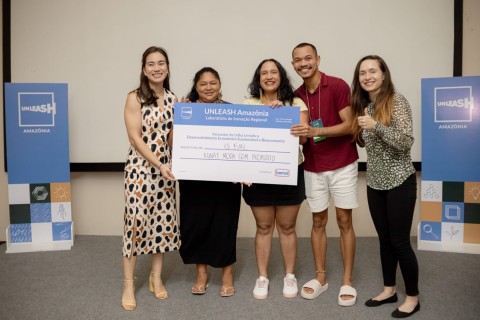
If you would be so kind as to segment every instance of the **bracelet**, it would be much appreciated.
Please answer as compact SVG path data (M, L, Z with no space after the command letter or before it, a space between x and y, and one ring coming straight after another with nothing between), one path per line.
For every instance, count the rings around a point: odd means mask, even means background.
M326 272L326 270L320 270L322 271L316 270L316 274L322 273L323 274L327 273Z
M160 163L159 168L158 166L159 170L161 170L161 166L166 164L162 163Z

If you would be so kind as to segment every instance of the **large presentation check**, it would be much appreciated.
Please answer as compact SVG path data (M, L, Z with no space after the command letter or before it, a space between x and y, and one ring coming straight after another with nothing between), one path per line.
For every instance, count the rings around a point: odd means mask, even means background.
M300 107L281 107L273 109L267 106L226 104L176 103L175 107L173 144L172 171L177 179L261 183L295 185L297 181L298 156L299 152L299 139L290 135L290 126L299 123L300 113Z

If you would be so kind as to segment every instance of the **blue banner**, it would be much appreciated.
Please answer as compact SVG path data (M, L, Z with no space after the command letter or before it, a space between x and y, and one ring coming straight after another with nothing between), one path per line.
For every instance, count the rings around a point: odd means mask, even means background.
M7 252L33 251L55 249L55 242L62 242L61 249L65 249L64 242L68 245L72 240L72 230L70 182L70 173L68 123L68 84L39 84L5 83L5 94L6 144L7 159L10 219L10 225L7 231ZM20 249L16 248L15 244L23 244Z
M298 124L300 115L298 107L279 107L274 109L264 105L242 105L234 104L184 103L175 103L175 112L174 123L177 125L203 125L207 126L248 127L290 128L294 124Z
M457 77L449 78L422 79L422 173L421 196L421 222L419 226L419 248L438 250L480 253L480 170L478 166L480 162L480 148L478 143L480 135L480 77Z

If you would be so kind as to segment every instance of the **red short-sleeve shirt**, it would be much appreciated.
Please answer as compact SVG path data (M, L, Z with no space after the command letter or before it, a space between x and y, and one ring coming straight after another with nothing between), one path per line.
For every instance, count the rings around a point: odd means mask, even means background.
M342 109L349 106L350 88L344 80L321 73L321 80L319 86L313 94L309 93L304 84L295 91L295 94L304 101L308 108L311 121L321 118L324 127L328 127L333 126L342 122L339 113ZM304 166L305 170L312 172L322 172L335 170L346 166L352 163L358 159L358 153L354 142L351 135L337 137L330 137L320 142L314 143L312 137L304 144L303 151L305 159Z

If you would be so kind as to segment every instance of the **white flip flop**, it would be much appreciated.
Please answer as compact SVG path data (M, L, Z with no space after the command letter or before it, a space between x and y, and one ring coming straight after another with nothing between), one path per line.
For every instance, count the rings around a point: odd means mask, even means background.
M351 286L347 285L343 285L340 289L340 291L338 297L338 304L341 306L352 306L356 303L357 293L356 289ZM346 295L353 296L353 298L348 300L343 300L341 296Z
M303 298L311 300L317 298L317 297L328 289L328 283L322 286L320 282L316 279L312 279L306 283L302 286L301 295ZM313 290L313 292L312 293L308 293L304 292L304 288L309 288Z

